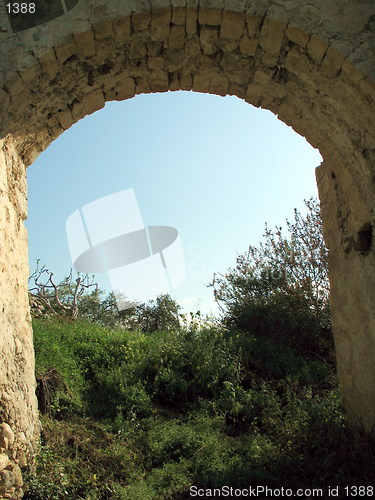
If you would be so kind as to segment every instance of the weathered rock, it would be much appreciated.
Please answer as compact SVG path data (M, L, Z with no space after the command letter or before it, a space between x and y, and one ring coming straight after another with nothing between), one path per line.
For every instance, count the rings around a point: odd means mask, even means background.
M18 464L21 469L27 465L27 458L25 453L20 453L19 457L18 458Z
M6 468L6 467L9 463L9 459L7 455L5 454L0 454L0 471L1 471Z
M14 442L14 433L8 423L3 422L0 426L0 446L3 447L7 448L12 446ZM7 444L2 444L5 443Z

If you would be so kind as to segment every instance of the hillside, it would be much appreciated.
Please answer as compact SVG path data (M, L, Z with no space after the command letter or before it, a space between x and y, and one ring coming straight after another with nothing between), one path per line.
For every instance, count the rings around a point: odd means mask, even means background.
M249 487L264 486L271 488L321 488L326 495L329 487L339 486L342 494L345 486L372 486L374 478L375 462L374 444L361 436L354 438L348 428L338 392L335 366L317 355L304 356L277 340L218 325L207 329L193 327L147 333L110 329L82 320L72 321L61 319L33 319L36 357L36 368L43 440L36 473L28 473L25 498L30 500L91 499L132 500L181 499L190 498L189 488Z

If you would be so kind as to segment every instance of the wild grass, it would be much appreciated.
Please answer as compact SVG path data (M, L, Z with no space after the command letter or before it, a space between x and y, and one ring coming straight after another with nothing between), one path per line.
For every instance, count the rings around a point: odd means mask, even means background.
M374 483L375 447L371 438L353 434L348 427L338 388L334 366L317 357L303 356L292 348L267 337L219 327L198 330L193 328L147 333L113 330L88 322L38 318L33 323L36 358L36 372L40 387L44 384L50 392L41 416L43 426L41 451L38 457L37 473L27 475L25 498L31 500L79 499L146 500L189 499L189 487L216 488L227 485L239 488L258 485L293 488L363 485L368 486ZM63 383L48 386L48 375L53 370L61 375Z

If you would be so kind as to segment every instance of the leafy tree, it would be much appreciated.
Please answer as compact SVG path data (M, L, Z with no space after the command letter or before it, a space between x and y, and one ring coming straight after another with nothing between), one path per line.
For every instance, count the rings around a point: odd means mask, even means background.
M134 329L149 332L164 330L171 330L180 328L179 313L180 307L176 301L171 298L169 294L164 294L159 296L154 300L152 300L147 303L139 305L124 311L120 311L120 320L122 325L129 329Z
M289 237L284 236L282 227L276 227L274 231L265 226L264 241L257 247L250 245L246 253L237 257L235 267L228 270L226 274L214 275L211 285L214 291L214 296L221 310L225 322L242 330L277 338L280 342L291 345L304 353L312 353L332 359L333 347L329 302L329 287L327 258L328 252L323 239L322 224L318 200L312 198L304 201L307 208L306 216L294 209L294 220L286 221Z
M79 316L84 319L87 319L91 321L108 327L113 328L119 325L121 321L120 314L116 300L115 294L111 292L103 299L104 292L98 288L82 296L79 302Z

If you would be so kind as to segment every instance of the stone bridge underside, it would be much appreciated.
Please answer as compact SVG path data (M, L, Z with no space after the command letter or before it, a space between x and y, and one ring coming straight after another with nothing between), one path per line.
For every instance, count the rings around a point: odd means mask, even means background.
M0 369L0 470L0 496L18 497L21 493L21 466L31 459L37 445L39 431L35 390L33 347L27 288L28 273L27 236L23 221L27 218L26 168L54 139L80 119L103 107L106 101L127 99L137 94L183 89L222 95L235 95L253 105L270 110L321 151L324 161L317 171L325 238L328 246L333 322L340 384L351 425L371 433L375 423L375 254L373 240L375 188L375 60L374 55L375 3L371 0L82 0L68 12L44 24L13 33L3 2L0 6Z

